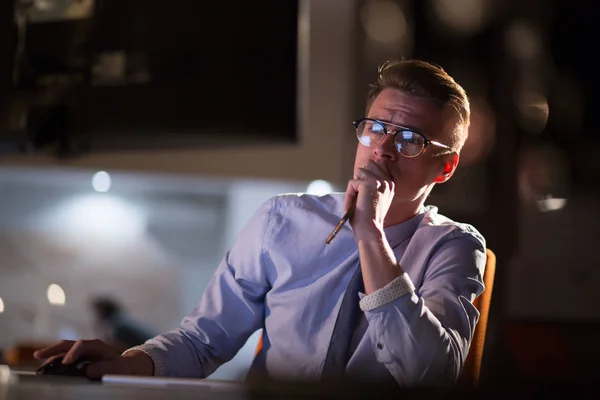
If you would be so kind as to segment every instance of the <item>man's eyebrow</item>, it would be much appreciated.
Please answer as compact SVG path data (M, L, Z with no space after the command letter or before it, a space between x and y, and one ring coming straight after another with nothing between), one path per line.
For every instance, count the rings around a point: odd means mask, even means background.
M380 118L375 116L370 118L373 119L377 120L394 127L399 128L404 128L417 132L422 132L422 130L416 127L404 124L400 125L401 124L396 124L384 118Z

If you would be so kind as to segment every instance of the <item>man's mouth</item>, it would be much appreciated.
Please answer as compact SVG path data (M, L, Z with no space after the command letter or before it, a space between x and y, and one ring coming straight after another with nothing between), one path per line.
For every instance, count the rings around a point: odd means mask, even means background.
M381 167L381 168L387 176L388 179L393 180L394 180L394 177L391 171L387 162L383 161L377 161L373 160L377 165Z

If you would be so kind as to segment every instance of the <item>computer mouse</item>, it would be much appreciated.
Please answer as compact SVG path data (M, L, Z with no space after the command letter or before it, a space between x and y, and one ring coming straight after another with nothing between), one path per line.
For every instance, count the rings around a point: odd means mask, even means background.
M36 372L36 374L41 375L56 375L74 377L86 377L85 370L88 364L89 364L93 361L84 357L79 357L76 361L66 365L62 363L62 357L59 357L44 365L39 368Z

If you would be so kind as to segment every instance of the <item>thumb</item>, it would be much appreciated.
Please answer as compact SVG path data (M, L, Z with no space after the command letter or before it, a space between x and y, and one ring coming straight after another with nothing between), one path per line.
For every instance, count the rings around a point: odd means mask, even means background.
M358 193L358 192L354 186L352 181L351 180L348 184L345 197L344 211L352 213L354 210L355 205Z

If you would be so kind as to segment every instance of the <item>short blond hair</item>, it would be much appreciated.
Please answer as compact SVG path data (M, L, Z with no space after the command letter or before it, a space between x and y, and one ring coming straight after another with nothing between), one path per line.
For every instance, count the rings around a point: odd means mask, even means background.
M379 65L377 81L370 85L367 100L367 115L376 97L385 89L392 88L414 96L430 99L442 108L449 105L455 109L459 120L452 133L450 147L459 154L467 138L470 121L470 103L465 90L445 71L439 66L421 60L389 60Z

